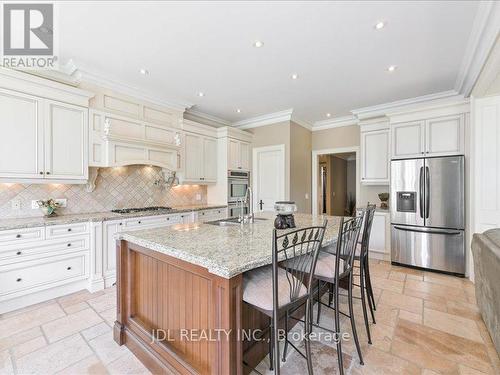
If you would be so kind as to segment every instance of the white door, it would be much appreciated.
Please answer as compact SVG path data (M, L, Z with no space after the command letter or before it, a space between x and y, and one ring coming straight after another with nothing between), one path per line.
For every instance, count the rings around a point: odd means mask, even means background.
M464 154L464 117L461 113L460 115L447 116L428 120L426 122L426 156L436 156L457 155Z
M248 143L240 142L240 165L241 169L248 170L250 170L250 146Z
M361 181L364 184L389 184L389 130L378 130L380 131L361 132L361 150L362 154L361 167L362 172Z
M26 95L16 93L5 90L0 90L0 125L2 133L0 140L0 177L13 178L43 178L44 174L43 157L43 130L42 103L40 99Z
M254 203L255 211L273 211L275 202L280 201L285 199L285 145L272 146L257 148L253 148L253 171Z
M203 162L204 168L204 179L207 181L217 181L217 143L215 139L207 138L203 138L203 146L204 158Z
M201 142L201 137L191 134L185 134L185 180L199 180L202 176L202 172L201 168L202 162L203 145Z
M396 124L392 126L392 157L396 159L418 157L424 156L425 128L423 120L415 122Z
M229 157L228 164L228 168L231 170L241 169L240 160L240 142L235 140L229 139L228 150Z
M44 127L45 147L45 177L52 179L88 179L88 132L87 109L77 106L52 101L48 101L45 108L46 114L46 122Z

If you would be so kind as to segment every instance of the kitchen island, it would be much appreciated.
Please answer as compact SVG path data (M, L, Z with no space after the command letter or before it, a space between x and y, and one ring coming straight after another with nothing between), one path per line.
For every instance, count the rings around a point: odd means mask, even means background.
M253 340L246 340L249 330L263 329L269 322L265 315L242 303L242 284L244 272L272 263L272 238L274 214L265 213L256 215L259 220L252 224L223 226L199 223L138 231L131 233L121 233L117 242L117 264L118 268L117 285L117 318L114 328L114 338L120 345L124 344L154 373L167 373L173 370L180 373L227 374L250 372L243 369L243 351L247 362L251 367L266 355L267 346ZM329 220L324 239L325 245L336 239L340 218L299 214L294 216L298 228L322 224L325 217Z

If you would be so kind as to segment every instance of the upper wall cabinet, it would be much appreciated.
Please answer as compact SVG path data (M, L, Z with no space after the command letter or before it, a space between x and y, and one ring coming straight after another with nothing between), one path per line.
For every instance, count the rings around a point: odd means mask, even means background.
M389 155L390 133L389 129L381 129L383 130L367 131L361 131L361 184L384 185L388 185L390 176L389 167L390 169Z
M464 115L452 115L454 116L449 116L426 120L425 124L426 144L426 149L425 151L427 156L439 156L464 154Z
M419 157L423 156L425 148L424 149L425 135L425 125L424 121L416 121L407 123L397 124L392 126L392 158L397 159Z
M0 68L0 182L37 183L85 183L88 177L88 101L94 95L89 92L39 77L21 72Z
M464 154L464 114L455 114L453 115L445 116L410 122L398 123L392 125L392 159L398 159L421 157L441 156L454 155L460 155Z
M248 143L233 139L229 139L228 144L228 170L237 170L239 169L244 170L250 170L250 144Z
M184 172L182 182L188 182L199 183L199 184L216 182L217 178L217 146L216 139L186 132L184 140L185 145L184 154Z
M88 109L83 107L23 94L6 90L0 90L0 120L2 135L0 139L0 178L4 181L51 182L62 181L68 183L84 183L88 176L88 158L87 154L88 142Z

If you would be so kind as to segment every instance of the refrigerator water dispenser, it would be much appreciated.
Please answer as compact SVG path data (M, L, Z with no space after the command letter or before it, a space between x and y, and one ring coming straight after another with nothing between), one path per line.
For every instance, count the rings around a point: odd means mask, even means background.
M400 212L416 212L416 192L397 192L397 211Z

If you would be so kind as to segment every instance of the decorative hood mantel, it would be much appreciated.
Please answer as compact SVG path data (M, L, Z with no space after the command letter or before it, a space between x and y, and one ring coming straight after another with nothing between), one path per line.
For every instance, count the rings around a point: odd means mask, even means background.
M179 130L164 126L96 110L90 110L91 138L90 165L100 167L111 167L141 164L157 166L172 171L178 170L180 162L180 152L182 140L182 136Z

